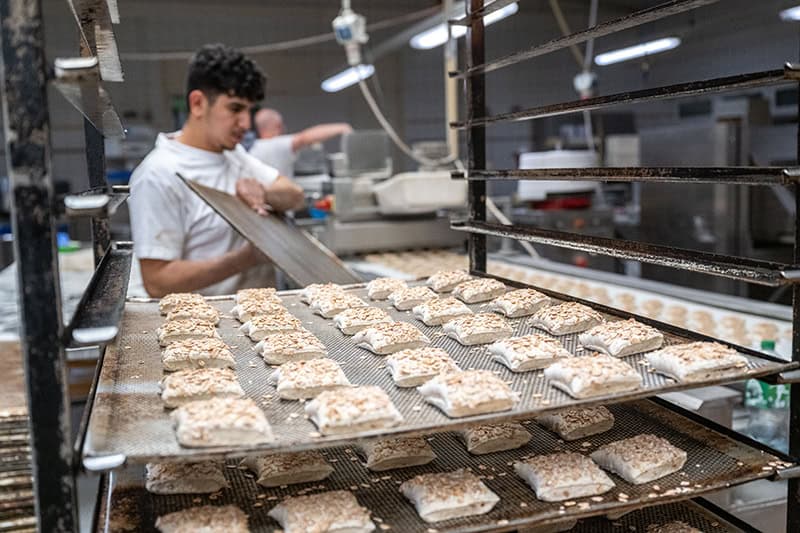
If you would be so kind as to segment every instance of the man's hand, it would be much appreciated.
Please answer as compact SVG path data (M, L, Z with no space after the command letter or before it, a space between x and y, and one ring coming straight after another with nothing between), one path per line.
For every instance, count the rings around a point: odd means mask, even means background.
M268 216L265 200L265 192L261 183L257 180L253 178L241 178L237 180L235 188L237 197L239 198L252 209L262 216Z

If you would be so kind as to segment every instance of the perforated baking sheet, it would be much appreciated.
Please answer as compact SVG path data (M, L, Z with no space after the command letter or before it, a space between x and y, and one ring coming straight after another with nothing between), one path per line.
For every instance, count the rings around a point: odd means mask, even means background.
M231 299L211 302L225 314L217 330L235 353L239 380L248 395L263 407L277 439L273 443L255 448L219 449L189 449L178 446L169 416L159 396L159 382L163 376L155 330L163 321L156 302L128 301L117 342L108 347L99 381L83 454L85 467L98 470L113 468L125 460L191 460L205 457L240 456L257 451L278 450L282 451L329 447L380 434L422 434L453 429L481 422L528 418L542 412L556 410L571 405L608 404L673 391L767 375L793 367L792 363L780 363L750 355L748 366L739 373L724 378L683 385L649 371L640 355L625 358L643 377L643 387L635 392L578 401L549 385L541 372L514 373L489 358L486 346L466 347L443 335L441 327L427 327L409 312L397 311L386 302L372 302L375 306L385 309L396 319L414 323L432 339L432 345L446 349L463 369L487 369L495 372L520 394L521 400L512 411L455 419L451 419L423 400L415 389L397 389L384 365L384 358L355 346L350 336L345 336L328 320L312 314L295 293L283 293L282 298L287 307L328 347L330 357L339 363L353 384L375 384L386 390L404 417L404 423L391 429L324 437L319 435L313 423L304 418L303 403L278 399L268 379L272 370L253 349L254 343L239 332L239 322L227 315L234 304ZM511 319L516 335L536 331L525 318ZM576 334L559 337L567 349L581 355ZM695 339L664 332L666 344L686 342ZM366 299L365 290L361 287L351 290ZM470 306L477 312L481 304Z
M470 455L456 434L447 432L426 437L438 458L425 466L381 472L369 472L358 447L340 447L321 451L334 468L334 473L325 481L267 489L259 486L249 471L237 468L238 460L227 460L225 473L231 487L211 495L162 496L149 494L142 488L143 467L133 465L115 474L116 485L111 508L114 523L139 520L135 531L150 531L157 516L194 506L237 504L247 513L253 530L271 532L279 526L266 513L285 497L337 489L350 490L371 513L377 525L397 532L438 531L460 531L513 530L520 526L627 512L643 507L686 499L733 485L771 475L779 460L704 427L648 400L609 406L617 421L610 431L574 442L566 442L534 423L523 424L532 435L531 441L520 449L477 456ZM612 474L616 487L598 499L580 498L560 503L548 503L537 500L531 488L514 473L513 462L525 457L567 450L587 454L604 444L640 433L652 433L663 437L687 452L688 459L682 470L651 483L632 485ZM417 474L450 471L470 467L502 500L486 515L427 524L418 517L414 508L398 490L399 484ZM597 531L595 522L586 522L590 531ZM627 523L632 519L623 516L619 523ZM651 511L647 516L656 523L655 516Z

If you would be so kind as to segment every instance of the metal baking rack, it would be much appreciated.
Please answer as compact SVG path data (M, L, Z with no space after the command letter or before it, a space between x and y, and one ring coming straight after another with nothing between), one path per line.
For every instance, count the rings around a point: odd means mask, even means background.
M466 132L467 164L465 171L453 173L454 179L466 179L468 184L468 218L453 224L453 229L469 232L468 246L471 272L477 275L487 275L486 241L488 235L583 250L589 252L768 285L790 285L793 297L794 317L792 361L796 364L800 361L800 286L797 282L800 271L800 219L796 219L793 264L782 264L718 255L618 239L597 238L531 227L507 226L486 222L487 181L517 179L526 180L569 179L579 180L741 184L755 185L778 184L790 187L793 191L796 206L800 207L799 167L695 167L548 169L522 170L486 168L486 128L499 124L633 104L770 85L789 83L798 84L799 66L787 62L783 68L689 82L547 105L494 115L486 115L486 74L598 37L608 35L714 3L714 0L672 0L619 18L497 59L486 60L483 14L484 0L468 0L465 7L465 17L451 23L465 25L467 29L464 69L449 75L464 81L466 119L450 125ZM800 395L796 372L783 374L779 379L792 385L790 427L790 457L800 458ZM796 475L790 475L787 490L787 531L800 531L800 482Z

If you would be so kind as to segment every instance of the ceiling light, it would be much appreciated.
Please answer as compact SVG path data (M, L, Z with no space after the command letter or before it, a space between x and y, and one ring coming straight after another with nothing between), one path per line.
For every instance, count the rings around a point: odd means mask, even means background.
M676 37L667 37L643 43L633 46L598 54L594 60L597 65L602 66L609 65L640 57L651 55L673 49L681 44L681 40Z
M800 6L797 6L783 10L779 14L780 18L785 21L796 21L800 20Z
M416 35L410 39L410 45L416 49L430 49L438 47L447 42L448 38L448 32L447 23L441 23ZM519 5L515 2L489 14L484 17L484 25L488 26L498 21L517 13ZM460 38L466 34L466 27L462 26L452 26L452 38Z
M373 65L369 64L361 64L354 67L351 67L324 80L321 84L321 88L327 92L337 92L347 87L354 85L360 81L368 78L373 75L375 70Z

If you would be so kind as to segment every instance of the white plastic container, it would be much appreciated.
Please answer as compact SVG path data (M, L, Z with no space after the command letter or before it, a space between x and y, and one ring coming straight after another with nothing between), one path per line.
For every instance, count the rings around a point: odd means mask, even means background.
M431 171L411 172L398 174L387 180L375 185L373 189L380 213L386 215L418 214L435 212L440 209L465 207L467 202L467 181L452 180L450 171Z
M519 169L558 168L584 168L598 166L598 157L596 152L587 150L553 150L540 152L530 152L521 154L519 160ZM596 189L596 183L589 181L523 181L518 181L518 199L525 201L536 201L545 200L548 194L559 194L592 191Z

